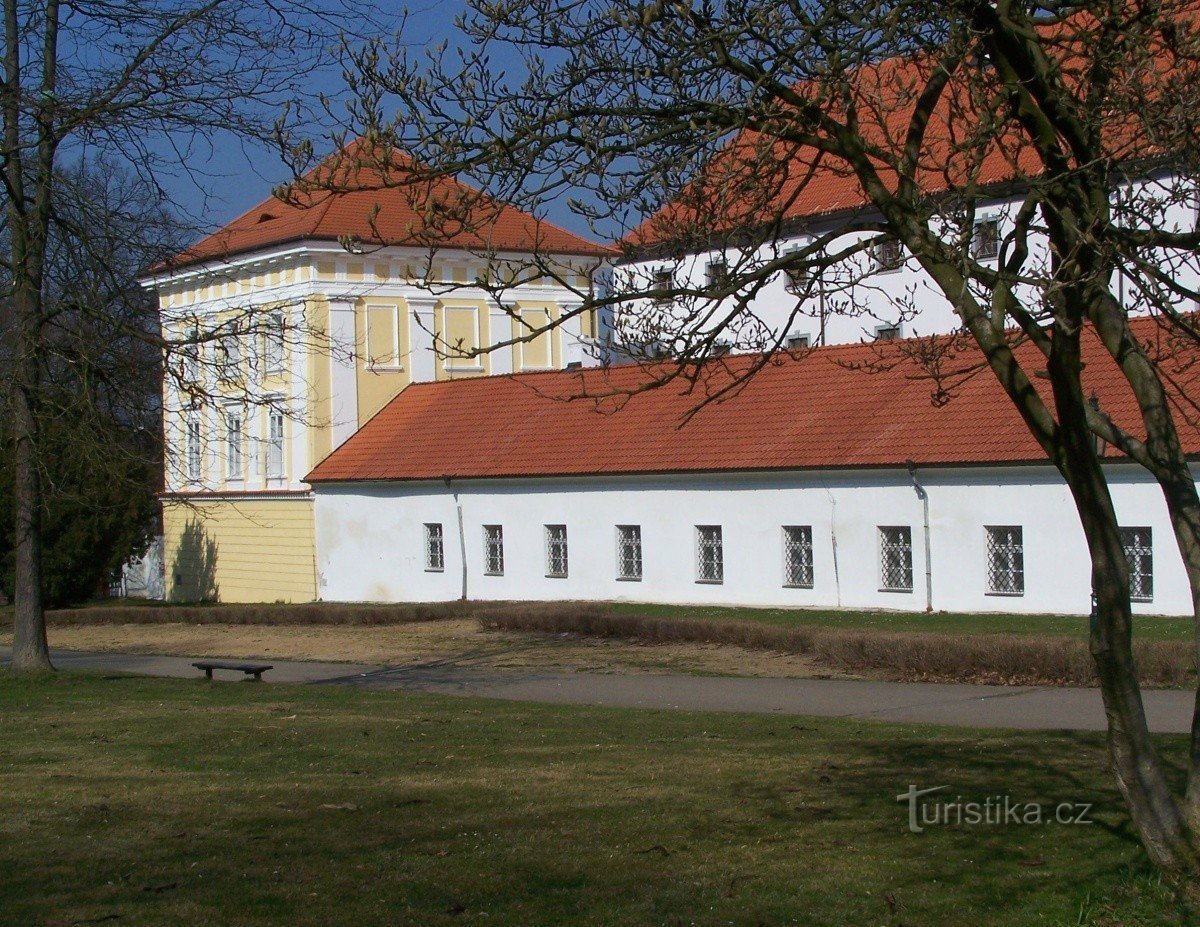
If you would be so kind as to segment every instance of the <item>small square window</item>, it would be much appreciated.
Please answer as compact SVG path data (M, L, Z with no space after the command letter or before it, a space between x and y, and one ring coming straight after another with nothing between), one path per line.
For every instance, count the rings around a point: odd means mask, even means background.
M504 557L503 530L501 525L484 525L484 567L486 575L499 576L504 575Z
M1004 595L1019 596L1024 594L1023 539L1023 529L1018 526L989 526L985 528L988 564L988 593L994 595Z
M723 258L714 258L708 262L706 269L706 283L709 288L723 288L728 284L729 278L729 271L727 261Z
M443 525L439 523L424 523L425 539L425 570L433 572L439 572L444 571L445 564L444 555L444 544Z
M723 548L722 527L715 525L698 525L696 528L697 582L704 583L719 584L723 582Z
M617 525L617 579L628 581L642 581L642 542L640 525Z
M902 245L897 239L889 238L877 242L873 245L871 250L874 268L877 272L888 272L900 269L905 261Z
M978 260L986 260L998 257L1000 246L1000 224L997 218L988 218L976 222L972 230L971 251L972 257Z
M785 526L783 530L784 544L784 585L789 587L812 588L814 584L812 530L811 526Z
M881 591L906 592L911 593L913 589L913 559L911 529L909 526L881 526L878 530L879 534L880 556Z
M568 576L568 552L567 529L565 525L545 525L546 573L547 577L564 578Z
M1130 573L1130 596L1133 601L1149 602L1153 600L1153 560L1152 529L1147 527L1120 528L1122 542Z

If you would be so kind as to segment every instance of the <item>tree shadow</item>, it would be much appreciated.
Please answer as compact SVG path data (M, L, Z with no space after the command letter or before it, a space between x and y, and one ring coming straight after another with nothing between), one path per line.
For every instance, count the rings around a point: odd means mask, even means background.
M192 518L183 529L172 568L170 600L178 602L215 602L220 597L215 575L217 560L217 543L209 536L200 522Z

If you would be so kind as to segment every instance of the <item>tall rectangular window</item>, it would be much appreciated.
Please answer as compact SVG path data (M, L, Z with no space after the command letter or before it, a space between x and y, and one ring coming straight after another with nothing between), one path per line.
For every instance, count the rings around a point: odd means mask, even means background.
M200 368L200 360L199 329L195 326L190 326L187 331L185 337L185 343L181 346L180 351L182 358L182 377L187 384L195 384L199 382Z
M1130 575L1130 596L1133 601L1153 601L1153 566L1152 529L1148 527L1129 527L1120 529L1123 547L1128 562Z
M630 581L640 581L642 577L642 542L640 525L617 525L617 569L618 579Z
M234 409L227 409L225 413L226 449L226 479L231 480L243 480L242 427L242 416L240 410Z
M674 276L672 270L668 268L658 268L652 272L650 295L656 302L663 303L670 300L671 291L674 285Z
M424 523L425 537L425 570L430 571L444 571L444 544L443 527L441 523Z
M503 530L501 525L484 525L484 562L485 574L497 576L504 574L504 559Z
M789 587L812 588L814 584L813 573L813 559L812 530L811 526L785 526L783 530L784 544L784 584Z
M568 552L567 529L565 525L545 525L546 573L547 577L566 577L568 573Z
M723 582L723 548L722 527L715 525L697 525L696 529L696 548L697 582L718 584Z
M879 533L881 587L882 591L913 592L913 565L911 528L907 526L881 526L877 529Z
M985 526L988 570L988 593L996 595L1024 595L1023 545L1023 529L1018 526Z
M264 365L266 374L277 374L283 372L285 348L285 325L282 313L269 313L266 319L266 325L263 340Z
M241 354L240 336L234 331L229 331L221 335L218 344L218 357L219 373L224 380L236 380L240 377Z
M271 411L268 416L268 438L266 459L267 477L271 479L281 479L284 474L284 417L282 411Z
M187 421L187 444L186 448L187 462L187 476L190 481L199 481L202 477L201 423L198 419L194 418Z

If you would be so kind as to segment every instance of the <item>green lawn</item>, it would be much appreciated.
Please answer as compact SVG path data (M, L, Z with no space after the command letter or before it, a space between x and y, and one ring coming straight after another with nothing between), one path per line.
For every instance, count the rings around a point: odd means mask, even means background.
M1042 614L1030 615L936 612L930 614L886 611L827 609L784 609L615 603L610 607L621 613L669 617L673 616L733 620L751 620L786 626L814 626L904 632L912 631L957 634L989 634L993 633L1036 634L1086 637L1089 624L1087 617ZM1152 616L1135 617L1135 634L1149 639L1190 640L1193 633L1191 619Z
M983 732L822 720L541 706L336 689L70 675L25 682L0 673L0 922L16 925L90 924L387 925L886 925L1183 924L1187 919L1144 866L1103 763L1103 738L1092 735ZM1006 792L1018 801L1094 803L1094 825L942 827L914 836L895 797L910 785L942 785L969 800ZM1163 748L1181 752L1184 741L1170 737Z

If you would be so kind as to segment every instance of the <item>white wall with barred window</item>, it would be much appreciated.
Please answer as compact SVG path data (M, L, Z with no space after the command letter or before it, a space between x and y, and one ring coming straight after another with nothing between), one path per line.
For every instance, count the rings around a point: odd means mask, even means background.
M610 600L810 607L880 608L919 611L926 609L926 569L922 505L904 468L699 476L607 477L317 485L315 505L320 598L336 601L420 601L457 599L462 593L465 550L467 596L478 600ZM929 493L932 602L934 610L1086 614L1090 607L1090 564L1070 494L1050 466L918 468L917 478ZM1140 614L1190 614L1190 600L1182 565L1158 489L1136 466L1116 461L1107 465L1119 519L1124 526L1151 529L1154 595L1133 607ZM990 590L987 527L1020 527L1021 593L1012 594L1011 556L1005 563L1005 595ZM908 591L886 590L881 568L881 527L910 527L913 587ZM811 526L812 588L786 582L784 527ZM722 582L700 581L697 526L721 526ZM641 526L641 580L621 579L618 561L618 526ZM566 576L547 576L546 525L566 525L569 569ZM484 525L502 525L504 575L485 574ZM425 524L443 525L444 565L441 571L427 569Z

